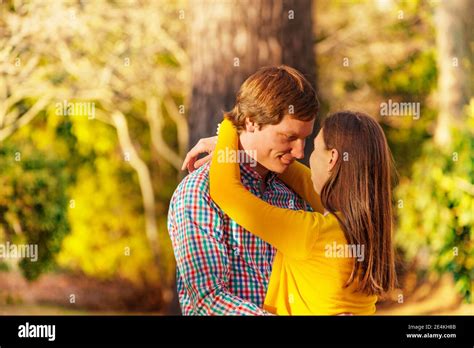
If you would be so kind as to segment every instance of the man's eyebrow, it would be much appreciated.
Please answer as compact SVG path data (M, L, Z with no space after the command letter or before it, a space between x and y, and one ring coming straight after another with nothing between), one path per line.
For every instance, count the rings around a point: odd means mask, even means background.
M279 133L290 137L298 137L298 134L292 131L288 131L286 132L284 131Z
M292 136L292 133L284 131L279 131L278 133L279 135L288 136Z
M303 138L305 139L311 136L312 132L307 135L303 137L300 137L299 134L292 131L280 131L282 132L278 132L278 134L289 137L299 138Z

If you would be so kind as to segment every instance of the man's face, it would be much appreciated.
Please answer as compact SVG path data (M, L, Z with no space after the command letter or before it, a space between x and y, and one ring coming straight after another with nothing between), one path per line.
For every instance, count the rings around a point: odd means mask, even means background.
M273 172L280 173L284 172L293 161L304 157L304 152L305 140L312 132L314 124L314 120L310 121L302 121L286 115L278 125L267 125L259 127L247 122L246 129L241 135L241 141L245 148L255 150L257 158L255 158L258 164Z

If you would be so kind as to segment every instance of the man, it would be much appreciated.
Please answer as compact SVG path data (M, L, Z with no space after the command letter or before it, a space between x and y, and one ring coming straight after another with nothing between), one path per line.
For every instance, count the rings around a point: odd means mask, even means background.
M181 308L184 315L262 315L267 313L262 309L275 252L273 247L242 228L224 214L211 199L209 193L209 163L189 174L180 184L171 199L168 217L168 227L177 264L177 286ZM312 131L319 104L314 90L300 72L287 66L261 68L247 79L239 90L235 107L227 114L239 131L239 148L246 151L255 162L239 163L243 185L252 193L275 206L298 210L311 210L310 206L279 180L276 174L284 172L294 160L303 158L305 141Z

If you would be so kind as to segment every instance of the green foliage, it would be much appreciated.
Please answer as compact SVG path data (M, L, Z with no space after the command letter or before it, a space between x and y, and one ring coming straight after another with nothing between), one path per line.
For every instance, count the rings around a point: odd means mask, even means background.
M0 147L0 165L2 172L0 179L0 239L7 240L19 244L32 244L38 246L38 260L34 262L27 258L20 261L19 265L23 273L28 280L33 280L54 267L56 257L60 250L64 238L71 230L68 215L69 198L68 188L76 182L76 173L77 169L85 159L77 150L77 139L72 132L72 124L69 119L56 116L52 110L40 113L31 124L33 131L28 127L24 127L16 131L14 135L4 141ZM19 108L29 107L29 100L18 104Z
M2 261L1 263L0 261L0 272L9 272L10 270L10 265L9 267L8 263Z
M22 243L38 245L38 260L34 262L26 258L20 261L20 266L23 273L28 280L35 280L41 273L50 269L54 263L54 256L59 252L62 240L69 231L69 226L67 218L67 201L66 189L68 178L64 170L64 161L50 158L27 144L19 150L11 146L0 146L0 165L3 174L0 178L0 226L6 239L11 239L16 243Z
M316 31L318 46L318 96L328 104L331 112L343 109L362 110L379 120L384 130L395 160L398 172L402 177L410 175L412 166L421 154L424 142L430 138L430 131L438 114L430 100L437 83L435 28L433 21L434 3L418 0L381 2L359 1L353 2L321 0L316 2ZM380 105L390 99L394 102L417 102L420 106L420 118L416 120L411 117L380 117Z
M435 56L435 51L432 49L424 52L417 51L392 66L386 65L381 65L368 75L370 88L386 100L390 99L403 102L415 102L420 104L420 118L415 120L410 117L406 117L398 120L390 120L382 119L382 126L384 130L397 165L397 169L401 176L409 176L413 164L419 157L425 141L430 138L429 131L437 116L437 112L429 107L428 98L436 86L437 80L437 72ZM371 71L367 66L367 72Z
M119 146L115 131L112 127L95 120L75 119L71 131L77 139L77 146L82 157L88 159L77 168L77 182L69 188L70 197L74 202L74 206L68 210L68 217L71 224L71 232L64 240L56 261L62 268L83 273L94 278L107 279L116 277L125 278L136 283L156 281L157 268L153 261L153 256L144 232L144 223L141 196L135 173L124 158ZM136 130L138 133L140 124L137 120ZM142 130L143 138L147 134Z
M437 111L426 107L422 103L421 108L421 116L418 120L414 120L410 117L400 120L396 123L383 122L381 125L384 131L396 164L396 169L401 177L410 176L413 165L421 155L424 143L431 138L429 131L436 119Z
M370 78L370 85L374 90L383 96L390 97L398 96L410 99L417 99L427 96L436 84L437 80L437 73L435 55L434 49L422 52L417 51L409 55L393 66L385 65L380 65ZM367 66L367 70L371 69Z
M158 272L157 259L171 270L174 263L165 224L169 200L177 184L177 165L168 163L151 135L159 133L152 128L147 112L151 100L168 104L157 117L157 126L166 143L177 153L184 150L183 128L175 124L177 119L183 124L184 116L176 112L170 103L177 102L185 106L190 64L185 49L187 22L179 19L176 13L188 6L181 0L173 2L159 0L137 4L122 2L91 2L53 7L36 0L30 3L10 2L5 6L0 26L6 28L3 42L7 55L2 62L8 74L0 78L10 110L4 110L9 116L1 122L3 126L13 121L12 115L22 115L34 105L33 101L44 100L47 104L31 122L17 129L0 146L11 150L0 164L11 161L11 151L21 151L25 168L4 167L1 197L4 208L13 209L11 199L27 198L14 192L7 196L14 177L23 183L26 172L33 172L38 186L35 192L43 205L35 205L32 209L43 218L51 220L41 222L48 225L35 234L40 243L54 251L48 258L56 260L59 266L95 277L122 277L133 280L156 281ZM117 126L112 119L114 112L124 113L127 121L127 130L136 153L146 166L153 186L156 219L159 226L160 256L155 258L147 238L142 196L136 167L123 156L130 151L117 141ZM97 113L90 119L79 110L67 115L57 110L56 104L65 101L72 103L94 103ZM9 217L2 228L5 238L27 238L26 231L14 232L15 214L0 209L0 217ZM63 241L60 223L70 225L70 232ZM30 212L24 205L15 210ZM35 223L28 215L23 220ZM21 57L21 65L12 65ZM56 201L62 195L59 207ZM58 244L62 250L56 254ZM34 271L37 276L43 269ZM33 190L30 184L25 190Z
M425 144L420 159L414 164L412 177L401 182L396 192L399 207L398 214L398 227L396 237L397 242L405 251L408 259L425 257L424 263L429 271L434 271L438 273L452 273L456 284L456 288L466 301L472 301L472 285L474 277L474 161L474 114L468 118L468 124L461 128L453 128L452 133L452 143L450 147L441 147L430 141ZM420 254L421 249L425 252Z

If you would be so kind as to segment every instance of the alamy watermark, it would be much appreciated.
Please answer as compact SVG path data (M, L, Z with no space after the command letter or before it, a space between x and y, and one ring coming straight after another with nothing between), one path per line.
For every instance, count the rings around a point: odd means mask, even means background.
M355 244L339 244L334 241L332 244L326 244L325 249L325 257L332 258L354 258L360 262L364 261L364 257L365 245Z
M90 120L95 118L95 102L71 102L67 100L63 100L62 102L57 102L55 106L55 112L57 116L79 116L86 117Z
M231 150L225 147L225 150L219 150L217 154L217 159L218 163L240 163L249 164L249 166L253 168L257 166L256 155L256 150Z
M31 262L36 262L38 259L38 244L11 244L8 240L5 244L0 244L0 259L5 258L5 259L12 258L17 258L30 259Z
M56 326L53 324L45 324L41 325L35 324L31 324L27 321L24 325L19 325L18 330L18 338L45 338L49 341L55 341L56 333Z
M414 120L418 120L420 117L420 102L399 102L393 101L389 98L388 102L384 102L380 104L380 114L382 117L389 116L399 116L403 117L404 116L411 116Z

